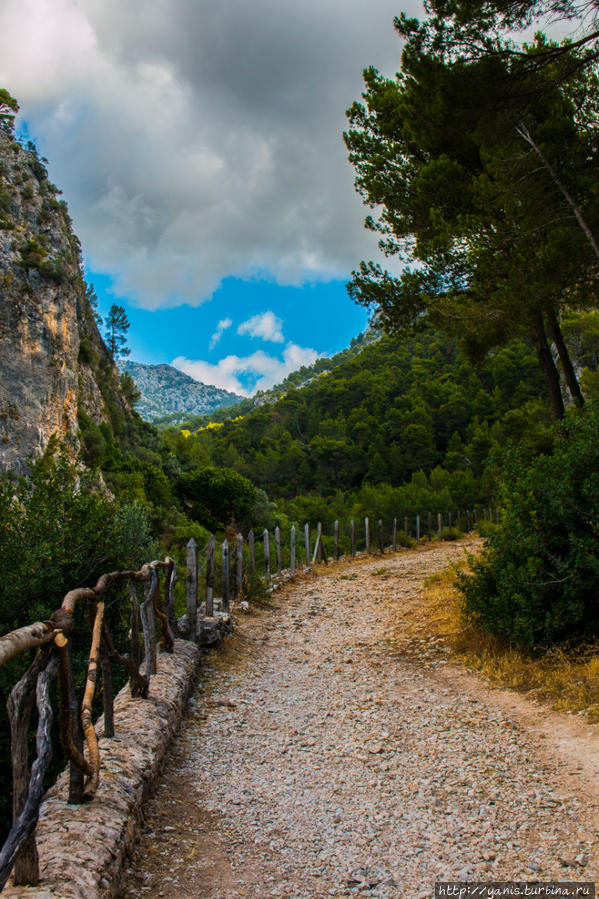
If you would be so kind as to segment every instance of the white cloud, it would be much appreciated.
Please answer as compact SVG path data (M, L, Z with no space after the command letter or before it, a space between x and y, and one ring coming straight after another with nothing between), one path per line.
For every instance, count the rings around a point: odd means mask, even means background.
M22 116L50 163L50 176L63 190L90 268L116 278L116 292L148 308L200 303L210 297L224 278L263 275L284 285L345 276L362 258L376 254L375 238L362 227L365 211L353 188L353 173L340 135L346 125L344 111L362 92L362 68L372 64L391 75L399 68L401 44L391 24L398 11L396 0L367 4L360 0L305 0L289 3L237 0L218 5L210 0L160 0L149 4L140 0L3 0L0 4L0 83L21 101ZM419 0L406 0L405 11L420 14Z
M231 327L232 323L232 319L226 318L220 321L219 320L217 327L212 336L209 344L211 351L216 346L222 335L225 330Z
M270 310L261 314L257 314L241 324L236 331L238 335L248 334L249 336L261 338L262 340L280 343L284 341L282 330L282 321Z
M199 381L219 387L243 395L248 396L259 390L265 390L282 381L288 374L304 365L312 365L319 356L314 349L301 347L291 342L286 345L282 358L271 356L260 350L246 357L230 355L222 359L215 365L199 360L190 360L184 357L177 357L172 361L172 365Z

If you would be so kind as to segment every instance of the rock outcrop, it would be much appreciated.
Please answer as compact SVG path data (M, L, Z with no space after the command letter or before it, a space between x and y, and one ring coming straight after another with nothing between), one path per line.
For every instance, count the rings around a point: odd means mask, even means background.
M0 127L0 471L25 472L30 457L40 457L53 437L71 447L74 456L78 448L78 414L82 411L97 424L110 420L114 413L126 414L130 411L119 390L119 375L98 331L93 311L87 298L82 273L79 241L73 233L66 203L58 198L58 190L49 182L45 166L32 145L22 146L9 131Z

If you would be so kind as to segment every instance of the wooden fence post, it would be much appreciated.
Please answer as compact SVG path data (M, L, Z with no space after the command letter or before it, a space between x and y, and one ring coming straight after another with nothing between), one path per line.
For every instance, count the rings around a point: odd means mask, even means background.
M130 647L129 654L130 660L136 671L138 671L141 663L141 657L139 641L140 612L136 586L133 582L129 582L129 593L131 602L130 625ZM137 685L131 676L129 679L129 685L132 697L140 694Z
M107 653L103 640L102 640L100 652L100 661L102 676L102 687L104 722L104 736L110 738L114 737L115 733L114 728L114 704L113 683L111 662Z
M66 650L67 685L66 690L69 696L69 723L73 743L79 754L83 757L83 733L79 713L79 705L77 699L72 671L72 640L68 638ZM84 773L72 760L69 764L69 783L68 804L83 804Z
M442 513L438 513L437 519L438 527L438 535L439 539L442 539Z
M145 675L149 684L152 673L156 675L156 647L155 618L153 606L153 600L155 592L158 588L157 573L155 568L150 568L149 576L146 581L148 587L145 599L141 606L141 615L145 647Z
M305 557L306 568L310 568L310 549L309 528L309 524L305 522L304 529Z
M407 540L408 537L409 539L409 521L407 515L404 519L404 532Z
M239 533L236 539L236 599L238 599L242 593L243 583L243 535Z
M266 581L270 582L271 573L270 568L270 544L269 533L268 529L264 529L263 533L264 551L265 575Z
M378 522L379 542L379 547L381 555L385 554L384 553L384 543L383 522L380 518Z
M365 532L365 551L368 555L370 552L370 539L369 522L369 518L365 516L364 520Z
M312 558L312 566L314 566L317 561L322 561L322 549L321 545L322 541L322 526L321 522L318 522L317 527L317 532L314 547Z
M432 516L430 510L427 514L427 533L429 542L432 538Z
M168 625L165 631L164 621L162 628L164 636L169 627L171 632L171 643L178 634L178 625L174 609L174 588L178 578L177 567L174 560L170 560L170 566L165 570L164 593L164 608Z
M230 605L230 587L229 544L226 537L222 544L222 588L221 611L228 614Z
M198 560L197 543L193 537L187 542L186 553L186 608L189 639L194 642L197 638L197 609L198 587Z
M420 516L418 513L416 516L416 540L419 545L420 542Z
M396 516L393 520L392 533L392 544L394 553L397 549L397 519Z
M277 526L275 529L275 550L276 558L277 574L280 575L281 573L281 545L280 528Z
M335 519L334 526L334 550L333 554L336 561L339 557L339 521Z
M353 518L350 522L350 536L351 558L355 557L355 524Z
M294 524L291 528L290 543L290 568L292 573L295 573L296 569L296 529Z
M253 530L250 530L248 534L248 542L250 561L250 568L252 575L256 574L255 544L255 539Z
M215 536L211 534L208 541L206 565L206 589L205 612L207 617L214 617L214 594L215 572Z

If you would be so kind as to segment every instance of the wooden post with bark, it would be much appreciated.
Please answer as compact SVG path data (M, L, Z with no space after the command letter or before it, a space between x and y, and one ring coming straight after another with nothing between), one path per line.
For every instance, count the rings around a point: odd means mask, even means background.
M281 573L281 541L280 528L277 526L275 529L275 556L276 560L277 574L280 575Z
M188 542L186 548L186 609L189 639L193 641L197 640L197 610L198 588L198 557L197 544L193 536Z
M102 640L100 649L102 680L102 690L104 721L104 737L111 738L115 736L114 726L114 700L112 670L111 662L106 648L105 641Z
M129 582L129 592L131 605L130 616L130 642L129 657L134 669L138 672L141 662L141 656L139 639L140 617L140 612L136 586L133 582ZM132 696L139 695L136 681L131 674L129 680L129 685Z
M416 541L418 545L420 542L420 516L418 513L416 516Z
M369 522L369 518L365 516L364 520L365 534L365 551L368 555L370 552L370 537Z
M355 557L355 524L353 518L350 522L350 546L351 558Z
M264 549L265 576L267 583L270 582L271 575L270 558L270 544L269 533L268 529L264 529L263 533Z
M393 520L392 531L392 546L394 553L397 549L397 519L395 516Z
M155 591L157 590L157 573L155 569L144 566L148 568L148 572L146 576L147 590L145 599L140 608L145 647L145 676L149 683L151 675L156 673L156 641L154 611L152 605Z
M305 558L306 568L310 568L310 545L309 528L309 524L305 522L304 529Z
M230 577L229 554L229 544L227 539L225 538L222 544L222 587L221 610L224 613L228 613L230 605Z
M314 566L316 562L322 561L322 524L318 521L317 528L317 532L314 547L312 559L312 566Z
M382 519L379 519L378 524L379 548L381 556L384 554L384 540L383 523Z
M290 571L294 574L296 570L296 529L294 524L291 528L290 539Z
M336 561L339 557L339 521L335 519L334 526L334 543L333 556Z
M238 600L242 594L243 588L243 537L241 533L238 533L236 539L236 599Z
M440 541L442 538L442 514L438 513L437 519L438 527L438 535Z
M206 586L205 615L208 617L214 617L214 597L215 575L215 556L216 544L214 535L210 535L207 548L206 569Z
M250 565L250 570L252 575L255 576L256 572L255 544L255 538L253 530L250 530L248 534L248 542Z

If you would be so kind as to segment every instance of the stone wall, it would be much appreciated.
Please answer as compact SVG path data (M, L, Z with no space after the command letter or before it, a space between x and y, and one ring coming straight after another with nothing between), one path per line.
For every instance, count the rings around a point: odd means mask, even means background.
M36 834L40 860L41 883L38 888L6 887L1 896L23 899L98 899L117 895L123 861L138 832L142 802L152 787L166 753L179 727L198 667L200 652L196 645L178 639L173 654L161 653L158 658L158 673L151 678L149 698L131 698L128 686L122 689L115 700L115 738L103 738L103 718L99 719L95 729L100 737L101 771L100 786L94 802L79 806L69 806L66 801L68 793L68 775L64 772L47 794L42 805Z

